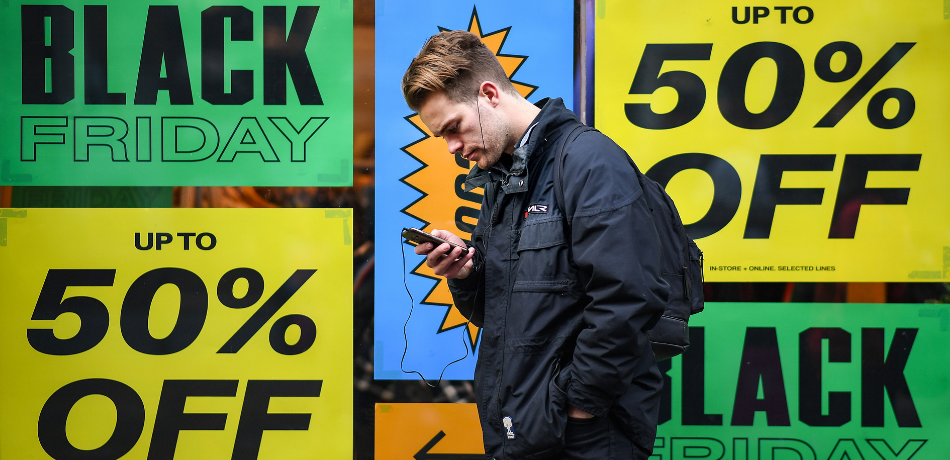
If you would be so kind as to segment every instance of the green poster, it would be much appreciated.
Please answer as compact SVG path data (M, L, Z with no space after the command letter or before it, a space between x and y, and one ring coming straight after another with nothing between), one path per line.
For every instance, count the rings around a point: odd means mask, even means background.
M653 460L865 460L888 459L943 460L950 454L950 365L950 306L943 304L821 304L707 303L704 312L690 319L691 347L684 355L659 363L666 382L660 410L660 423Z
M220 6L208 1L157 2L97 1L32 2L9 0L0 6L0 133L5 140L0 147L0 185L141 186L348 186L352 184L353 49L352 2L345 0L267 2L254 0Z
M173 201L173 189L169 187L69 187L36 186L32 187L17 187L12 190L12 200L11 206L15 208L109 208L171 208Z

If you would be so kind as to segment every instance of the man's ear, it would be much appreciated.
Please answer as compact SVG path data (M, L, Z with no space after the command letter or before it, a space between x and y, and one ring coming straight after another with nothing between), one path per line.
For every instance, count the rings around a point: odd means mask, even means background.
M479 92L478 96L481 97L483 96L487 98L489 103L493 106L497 106L500 102L501 92L498 86L494 82L486 80L487 81L482 82L479 88Z

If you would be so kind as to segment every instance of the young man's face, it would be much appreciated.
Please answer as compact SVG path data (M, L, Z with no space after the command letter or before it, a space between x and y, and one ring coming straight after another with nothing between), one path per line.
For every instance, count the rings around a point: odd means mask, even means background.
M476 102L453 102L443 91L431 95L421 106L419 112L422 121L436 137L443 137L446 141L449 153L459 152L466 160L475 161L480 168L487 169L496 163L505 149L508 135L507 125L491 105L486 103L484 97L480 97Z

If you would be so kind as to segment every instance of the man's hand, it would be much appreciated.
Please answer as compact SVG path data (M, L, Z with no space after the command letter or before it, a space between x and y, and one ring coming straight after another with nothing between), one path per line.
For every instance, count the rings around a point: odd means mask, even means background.
M470 275L474 266L472 259L474 255L474 248L470 248L466 251L444 243L436 247L431 243L421 243L416 246L414 250L416 254L427 256L426 261L427 266L434 269L435 274L450 279L463 279ZM433 229L430 233L434 236L447 240L464 247L465 243L456 235L444 230Z
M593 415L586 412L571 405L568 405L568 414L567 414L569 418L582 419L586 419L593 418Z

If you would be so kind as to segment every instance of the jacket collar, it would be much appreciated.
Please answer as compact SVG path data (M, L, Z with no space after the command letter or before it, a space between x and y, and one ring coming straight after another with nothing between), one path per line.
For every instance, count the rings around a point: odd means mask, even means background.
M543 145L549 132L564 122L566 109L561 98L546 98L535 103L541 110L537 116L529 125L533 127L526 142L516 148L512 154L511 168L506 168L501 160L487 169L482 169L475 164L466 178L464 187L465 191L470 191L475 188L484 186L488 183L494 181L501 181L501 186L505 193L515 193L527 191L528 185L528 178L527 163L531 158ZM574 113L568 112L572 118Z

